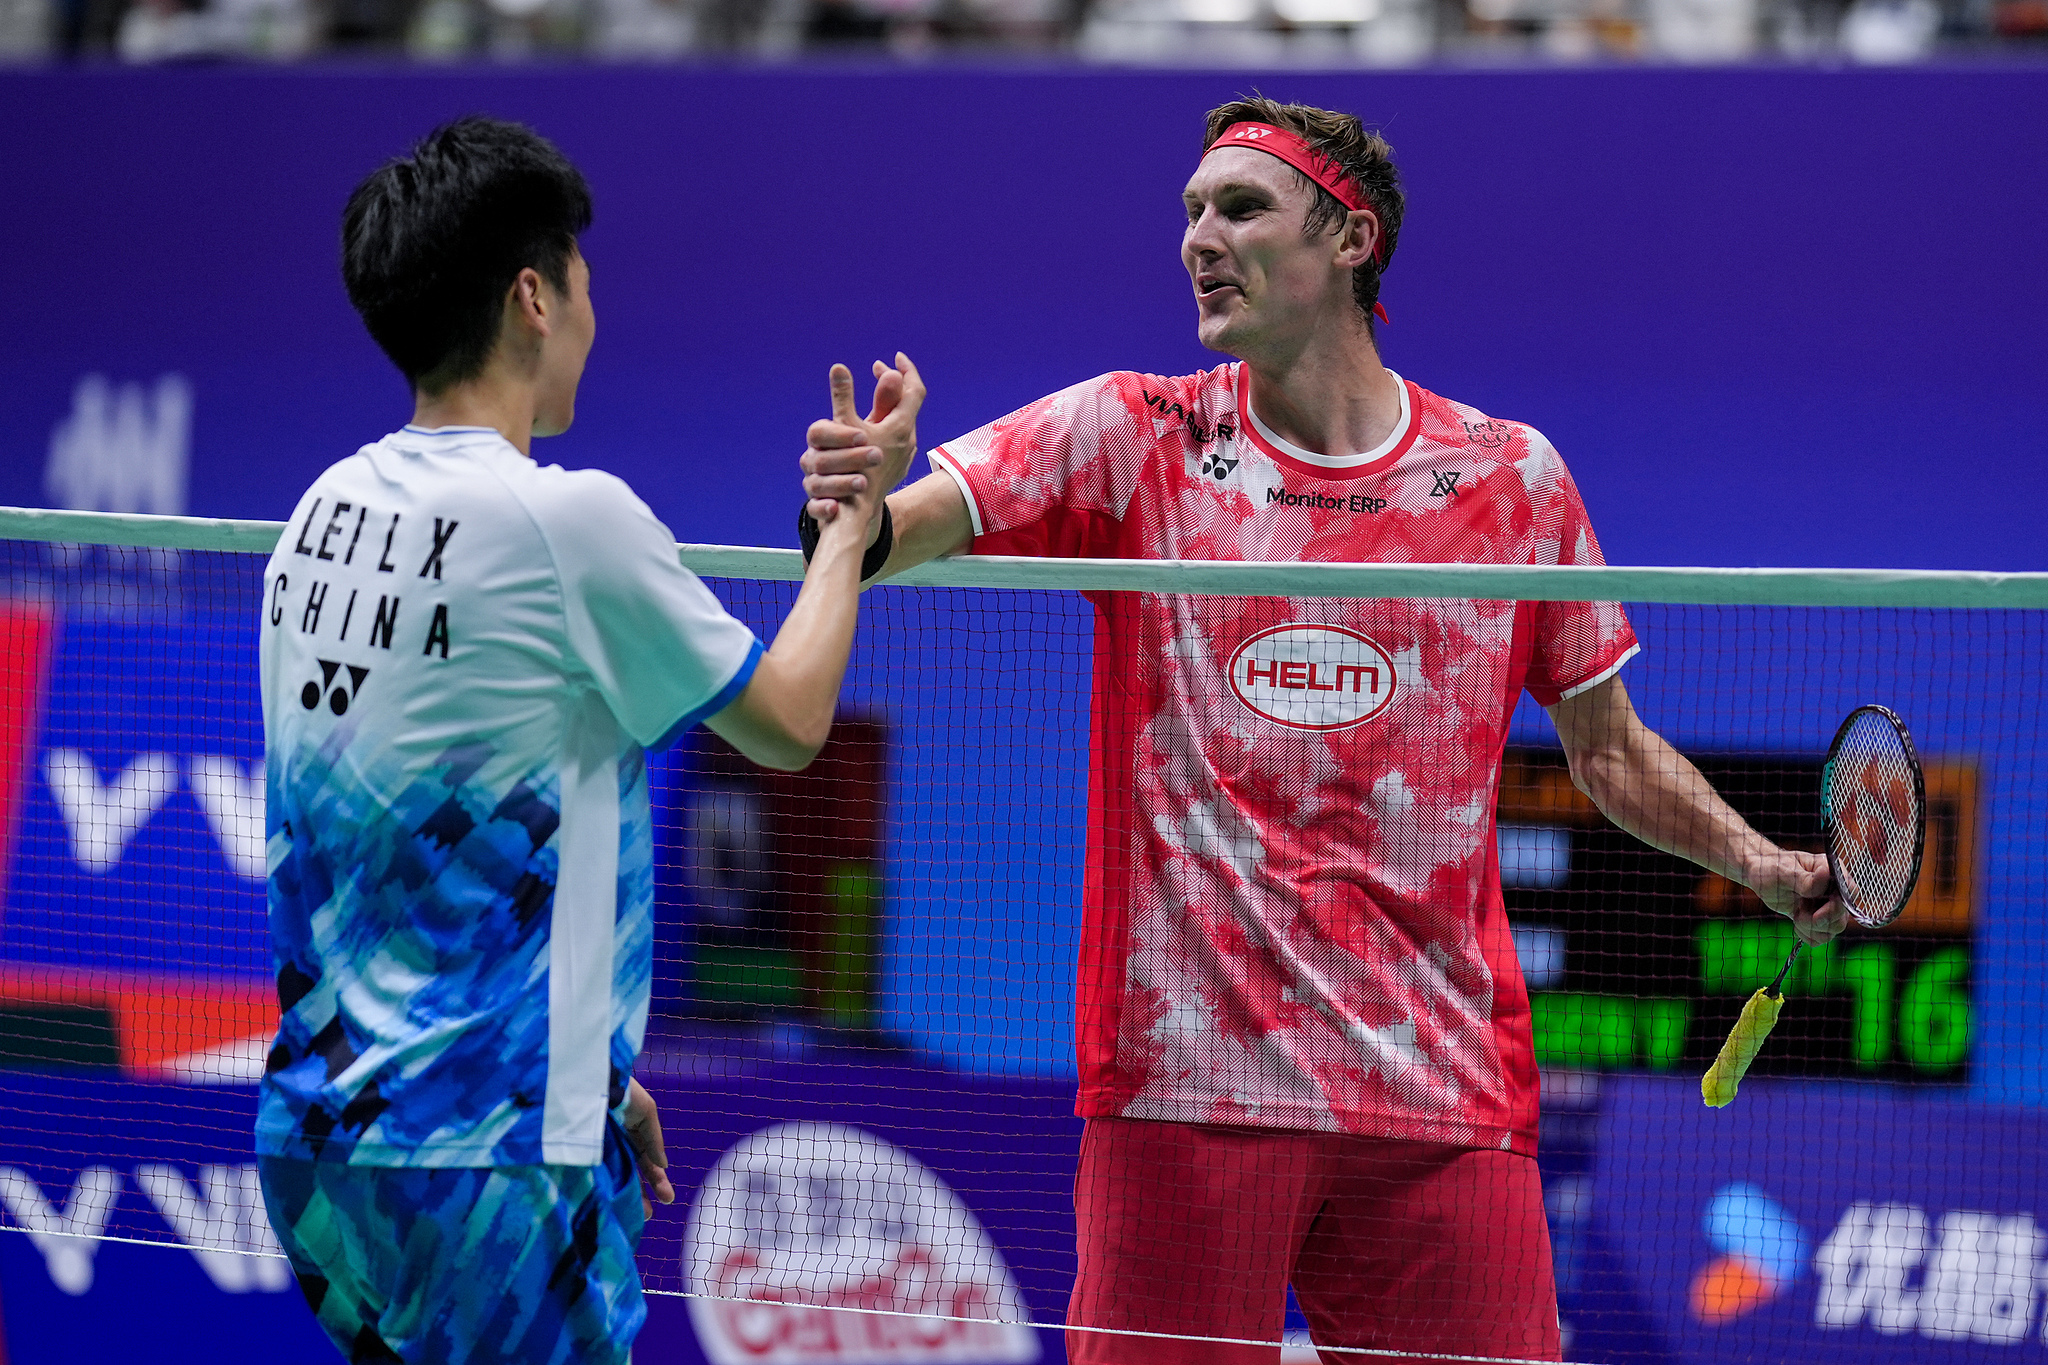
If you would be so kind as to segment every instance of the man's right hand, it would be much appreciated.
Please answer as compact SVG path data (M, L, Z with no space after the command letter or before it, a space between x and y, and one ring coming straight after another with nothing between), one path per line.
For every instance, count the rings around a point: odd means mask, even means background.
M887 486L878 473L888 467L888 442L915 444L914 419L924 392L906 358L898 356L907 374L879 366L875 407L866 420L858 415L851 372L836 363L829 371L832 418L811 428L852 443L829 449L855 472L837 475L846 485L821 501L814 497L807 506L821 527L797 600L740 696L705 721L712 730L756 764L793 772L808 766L828 740L858 613L860 570L871 534L877 533ZM907 457L897 466L899 479Z
M1849 913L1833 880L1826 857L1818 853L1776 849L1751 871L1748 883L1770 909L1791 921L1800 942L1816 946L1828 942L1842 933L1849 923Z
M876 388L870 414L863 420L852 406L851 373L835 365L833 373L834 417L811 424L802 463L808 512L823 526L837 517L841 504L859 502L878 515L880 500L900 484L917 452L916 419L926 394L925 384L908 356L899 351L894 368L875 361ZM874 492L872 503L861 495Z

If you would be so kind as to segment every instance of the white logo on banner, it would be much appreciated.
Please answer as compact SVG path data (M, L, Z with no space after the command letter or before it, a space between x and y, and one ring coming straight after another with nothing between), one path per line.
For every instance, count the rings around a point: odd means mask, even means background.
M265 822L266 800L266 777L262 760L245 767L237 759L221 756L195 756L188 762L187 781L231 867L241 877L258 881L268 877Z
M1042 1355L1016 1282L982 1225L942 1180L909 1153L861 1129L836 1124L792 1123L762 1129L727 1151L708 1174L690 1213L683 1258L690 1288L692 1320L711 1365L824 1365L918 1365L923 1362L1027 1363Z
M81 378L74 393L72 413L53 429L45 480L46 491L58 507L81 510L181 515L185 512L193 399L190 386L180 374L164 375L149 392L141 384L112 385L105 376L94 374Z
M134 1180L216 1286L228 1293L279 1292L292 1287L293 1275L267 1218L255 1164L199 1167L200 1185L196 1188L179 1168L166 1165L137 1166ZM97 1165L80 1171L62 1211L52 1204L37 1181L19 1168L0 1166L0 1201L42 1255L53 1283L67 1295L83 1295L93 1287L95 1253L124 1184L119 1170Z
M51 749L45 756L42 773L64 820L75 860L88 871L101 876L117 867L134 836L155 816L179 785L179 764L171 754L139 754L110 781L104 780L92 757L76 749ZM187 761L185 778L232 870L242 878L261 881L267 877L264 764L260 758L246 766L227 756L199 755Z
M1378 643L1354 631L1331 625L1285 625L1264 631L1241 643L1229 662L1229 682L1237 698L1262 718L1290 728L1324 731L1348 728L1377 716L1394 698L1397 683L1394 659Z
M110 782L103 782L94 761L85 753L71 749L54 749L45 758L44 777L58 805L70 835L75 860L90 873L103 874L114 869L131 839L154 816L178 785L178 772L172 757L162 754L140 754Z
M248 1164L235 1166L206 1165L199 1168L203 1191L194 1187L177 1166L147 1165L136 1168L135 1181L196 1258L215 1286L228 1293L283 1291L293 1284L290 1267L267 1219L256 1166Z
M1932 1228L1927 1213L1915 1205L1858 1203L1850 1207L1813 1259L1822 1281L1814 1318L1821 1327L1839 1329L1865 1325L1885 1335L1919 1334L1933 1340L2017 1344L2027 1337L2042 1277L2048 1269L2041 1259L2048 1239L2030 1214L2001 1215L1965 1210L1946 1212ZM2048 1316L2043 1316L2042 1337L2048 1344Z
M83 1295L91 1288L94 1277L93 1257L100 1243L95 1240L103 1231L122 1182L118 1171L96 1165L80 1172L67 1204L61 1211L48 1200L39 1184L25 1172L13 1167L0 1167L0 1199L44 1259L52 1282L67 1295Z

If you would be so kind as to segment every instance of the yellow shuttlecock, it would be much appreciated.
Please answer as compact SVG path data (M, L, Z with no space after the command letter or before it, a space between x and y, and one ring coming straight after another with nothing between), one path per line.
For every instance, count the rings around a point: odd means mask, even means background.
M1784 1003L1784 997L1768 988L1759 988L1747 1002L1715 1061L1701 1081L1703 1101L1710 1107L1723 1107L1734 1100L1741 1081L1777 1022Z

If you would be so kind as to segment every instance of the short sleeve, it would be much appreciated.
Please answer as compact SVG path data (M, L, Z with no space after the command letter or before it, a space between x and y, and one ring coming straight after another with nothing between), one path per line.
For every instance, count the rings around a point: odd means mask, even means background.
M1069 387L930 451L931 464L956 480L967 502L979 551L1073 557L1115 554L1116 534L1134 493L1145 456L1149 431L1141 393L1143 376L1118 371Z
M673 535L620 479L594 470L561 474L545 508L535 508L561 577L567 642L624 730L638 743L655 749L674 742L688 729L728 705L747 687L763 649L751 629L730 615L700 579L680 564Z
M1550 707L1613 676L1640 648L1631 625L1620 603L1578 602L1538 602L1530 614L1532 637L1526 688L1539 704ZM1537 540L1531 562L1573 565L1602 565L1605 561L1576 486L1561 459L1541 436L1531 432L1530 493Z

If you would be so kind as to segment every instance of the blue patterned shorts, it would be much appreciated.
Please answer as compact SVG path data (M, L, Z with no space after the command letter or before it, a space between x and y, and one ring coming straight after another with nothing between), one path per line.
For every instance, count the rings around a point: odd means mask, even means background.
M319 1323L352 1365L625 1365L646 1312L634 1255L644 1222L639 1182L626 1140L615 1122L608 1124L604 1162L594 1167L531 1165L490 1168L384 1168L263 1156L258 1163L270 1220Z

